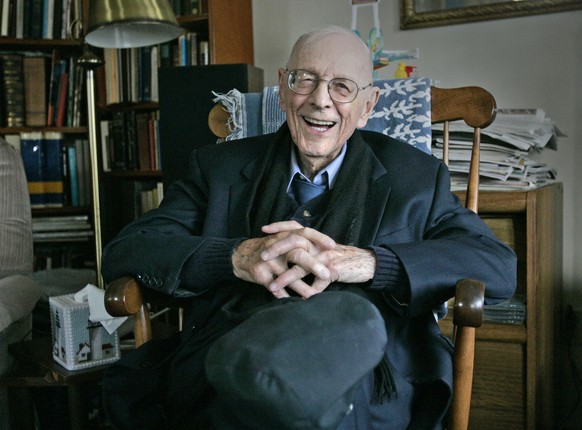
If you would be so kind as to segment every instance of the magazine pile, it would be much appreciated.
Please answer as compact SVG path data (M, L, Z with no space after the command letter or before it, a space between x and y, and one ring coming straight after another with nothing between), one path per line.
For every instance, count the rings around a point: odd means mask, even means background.
M491 190L526 189L536 188L550 183L556 179L557 172L553 167L531 159L531 155L547 149L557 150L557 137L563 136L554 123L541 108L533 109L498 109L495 121L488 127L481 130L480 175L480 189ZM473 130L462 121L456 121L449 124L450 137L449 168L451 175L452 190L466 189L471 152ZM434 155L442 159L443 140L442 136L443 124L434 124L432 150Z

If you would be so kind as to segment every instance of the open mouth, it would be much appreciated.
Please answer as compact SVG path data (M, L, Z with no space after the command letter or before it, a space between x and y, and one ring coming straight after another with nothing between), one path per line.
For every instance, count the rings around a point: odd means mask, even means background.
M307 124L311 127L315 128L318 131L324 132L336 125L336 123L331 121L325 121L307 117L303 116L305 117L302 117Z

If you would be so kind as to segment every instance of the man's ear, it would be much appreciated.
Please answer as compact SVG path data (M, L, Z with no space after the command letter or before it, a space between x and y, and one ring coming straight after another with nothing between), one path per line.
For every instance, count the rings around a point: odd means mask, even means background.
M285 73L285 69L283 68L279 68L278 71L278 78L279 100L279 105L281 110L285 112L285 108L283 100L283 96L284 92L283 92L286 87Z
M363 128L367 123L368 119L372 112L379 99L380 93L380 89L377 87L372 87L369 92L364 104L363 110L358 122L357 128Z

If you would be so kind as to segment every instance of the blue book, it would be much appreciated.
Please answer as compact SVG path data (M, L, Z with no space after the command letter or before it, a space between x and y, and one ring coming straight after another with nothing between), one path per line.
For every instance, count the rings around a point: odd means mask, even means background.
M56 207L62 207L64 204L64 181L62 157L63 134L58 132L45 132L42 140L43 150L43 177L45 197L45 202L47 206Z
M67 161L69 176L70 184L70 188L71 204L74 208L79 206L79 187L78 176L77 159L76 148L74 144L67 145Z
M41 132L21 132L20 136L21 152L28 184L28 190L30 195L31 207L42 207L46 206L43 177L43 168L42 145L43 137Z

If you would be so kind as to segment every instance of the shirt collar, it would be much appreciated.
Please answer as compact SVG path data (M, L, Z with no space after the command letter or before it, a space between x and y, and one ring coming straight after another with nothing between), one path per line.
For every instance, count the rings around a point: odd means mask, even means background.
M299 173L306 181L311 182L317 185L321 185L328 184L328 189L332 189L333 187L347 150L347 144L344 144L338 156L328 165L316 175L313 181L310 181L300 170L296 154L295 145L292 145L291 151L290 174L287 190L289 192L292 180L296 173Z

